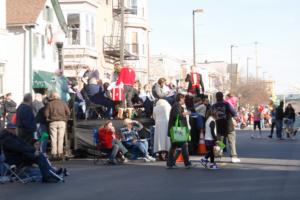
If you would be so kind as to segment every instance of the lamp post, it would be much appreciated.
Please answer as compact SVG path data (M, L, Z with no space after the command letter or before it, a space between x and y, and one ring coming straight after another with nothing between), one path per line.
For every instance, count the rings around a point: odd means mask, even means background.
M233 61L233 48L235 48L239 47L235 45L231 45L230 48L230 56L231 62L230 63L232 67Z
M196 45L195 30L195 13L202 13L203 11L203 9L194 9L193 12L193 65L196 66Z
M247 85L249 81L249 60L253 59L251 57L247 57Z
M64 70L64 66L63 51L63 47L65 39L65 34L61 31L60 31L56 33L56 41L55 43L57 48L58 54L58 63L59 61L58 65L59 69L63 76Z

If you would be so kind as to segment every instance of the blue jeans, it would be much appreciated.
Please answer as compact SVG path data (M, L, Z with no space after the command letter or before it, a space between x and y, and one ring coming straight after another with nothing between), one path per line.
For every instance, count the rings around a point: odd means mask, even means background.
M282 137L282 132L283 124L283 120L276 120L276 128L277 138L281 139Z
M56 172L56 170L52 168L49 162L41 152L35 159L36 160L32 161L38 165L42 175L42 177L47 177L52 176L52 173L51 175L50 170L54 172L55 174Z
M135 160L139 157L144 157L148 155L148 142L146 141L142 141L138 140L135 144L131 145L131 152L133 155L132 159Z
M111 160L116 158L116 157L118 153L118 152L122 152L123 155L127 153L127 149L124 146L119 140L113 139L112 144L113 145L112 150L110 156L110 158Z

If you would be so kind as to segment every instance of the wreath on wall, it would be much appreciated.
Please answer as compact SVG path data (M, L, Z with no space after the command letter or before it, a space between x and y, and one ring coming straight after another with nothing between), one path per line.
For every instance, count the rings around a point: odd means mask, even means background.
M50 24L48 24L45 29L45 34L48 45L51 45L53 41L53 35L52 28Z

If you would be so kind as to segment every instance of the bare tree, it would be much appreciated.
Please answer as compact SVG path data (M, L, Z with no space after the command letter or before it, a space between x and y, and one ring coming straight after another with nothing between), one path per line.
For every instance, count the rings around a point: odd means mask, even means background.
M231 93L238 96L240 105L251 105L268 104L270 101L270 96L273 94L270 94L266 87L265 82L262 80L258 80L252 79L247 82L245 78L241 78L238 84L233 85L231 89Z

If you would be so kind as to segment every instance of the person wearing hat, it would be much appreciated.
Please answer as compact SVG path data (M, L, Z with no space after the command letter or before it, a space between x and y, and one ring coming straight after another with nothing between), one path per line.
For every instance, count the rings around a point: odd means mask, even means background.
M16 114L16 124L18 128L18 136L22 139L29 144L33 144L32 143L34 137L34 133L37 129L37 126L35 116L33 112L32 105L33 98L31 94L29 93L24 95L23 102L18 106Z
M122 142L126 148L130 150L133 154L133 159L135 160L136 159L141 155L145 162L151 162L155 161L155 158L151 157L148 152L148 141L145 139L141 139L138 132L142 130L143 126L140 122L132 120L128 118L127 117L124 121L124 126L126 127L121 128L121 132Z
M16 131L17 126L10 122L7 125L6 129L2 130L0 136L0 142L2 145L6 160L5 162L11 165L15 165L18 167L26 165L26 166L30 166L33 164L37 164L41 172L42 177L42 181L46 183L55 183L59 182L59 179L51 174L50 170L55 173L60 173L58 171L51 167L49 163L43 154L17 136Z
M12 99L12 92L11 94L10 92L5 95L5 99L3 104L4 106L4 116L7 123L9 123L11 121L12 117L16 112L16 108L17 106L16 101L15 103Z

